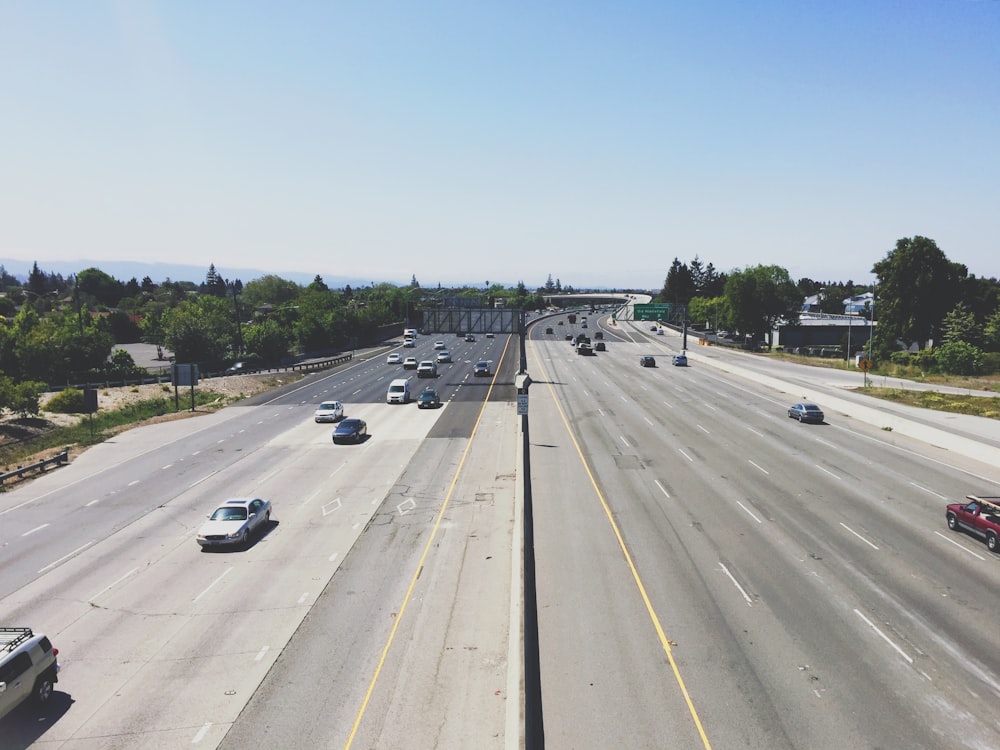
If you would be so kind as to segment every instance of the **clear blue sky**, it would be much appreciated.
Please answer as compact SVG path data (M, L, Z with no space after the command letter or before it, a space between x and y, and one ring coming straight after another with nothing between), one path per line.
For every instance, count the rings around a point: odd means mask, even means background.
M710 261L721 272L759 263L784 265L794 279L869 282L872 268L903 237L925 235L978 276L1000 276L1000 6L998 0L623 2L252 2L0 1L0 257L32 260L143 260L313 273L425 285L494 281L540 286L551 275L565 285L659 288L673 259Z

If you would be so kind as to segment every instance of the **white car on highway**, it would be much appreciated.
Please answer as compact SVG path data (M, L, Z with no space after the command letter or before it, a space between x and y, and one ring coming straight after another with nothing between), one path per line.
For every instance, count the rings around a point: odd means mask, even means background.
M342 419L344 415L343 405L340 401L334 400L322 402L314 412L314 418L316 423L329 422L336 422Z
M203 551L212 547L240 547L245 549L249 547L252 537L268 527L271 509L270 501L253 498L234 498L226 501L216 509L198 531L197 540Z

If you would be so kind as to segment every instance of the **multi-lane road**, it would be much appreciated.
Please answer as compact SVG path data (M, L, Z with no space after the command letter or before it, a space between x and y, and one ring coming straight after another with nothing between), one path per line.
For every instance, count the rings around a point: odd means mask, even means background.
M405 374L382 354L205 417L135 430L90 450L70 466L0 498L0 622L44 629L59 649L63 668L57 694L40 719L26 706L0 722L2 748L515 747L523 740L521 555L522 455L513 388L518 342L503 336L472 342L431 334L403 353L429 359L435 338L444 339L455 360L433 381L447 403L437 411L385 404L388 381ZM826 425L801 425L784 415L788 404L808 395L821 403L825 385L796 379L786 392L765 377L747 377L724 352L689 349L690 368L669 366L680 337L591 317L605 332L607 351L578 357L556 321L529 328L531 491L537 576L539 663L545 743L555 748L792 748L1000 748L1000 661L995 646L1000 618L1000 560L974 539L947 531L942 504L969 493L1000 494L996 466L829 409ZM265 496L275 506L271 528L245 552L201 553L193 537L204 516L226 496ZM365 418L372 436L360 446L332 446L329 426L312 422L314 405L328 397L344 401L347 415ZM494 361L496 378L473 378L471 365L481 357ZM656 355L659 368L640 368L641 354Z

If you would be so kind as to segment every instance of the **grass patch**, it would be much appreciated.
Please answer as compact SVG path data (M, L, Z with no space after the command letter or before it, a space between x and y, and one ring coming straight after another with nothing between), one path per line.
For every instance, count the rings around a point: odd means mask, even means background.
M869 387L857 390L868 395L886 400L918 407L954 413L966 414L996 419L1000 419L1000 397L979 397L962 394L941 393L936 391L925 391L885 388Z

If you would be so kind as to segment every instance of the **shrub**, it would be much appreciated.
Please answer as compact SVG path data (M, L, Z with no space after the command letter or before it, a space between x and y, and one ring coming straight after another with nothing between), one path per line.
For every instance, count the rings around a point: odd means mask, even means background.
M74 388L67 388L53 396L45 405L45 410L56 413L73 414L85 413L84 394L82 390Z
M905 350L899 350L897 351L893 351L890 356L890 361L894 364L903 367L905 367L911 364L912 357L910 352Z
M38 415L41 410L39 402L40 395L44 387L43 383L32 381L25 381L15 385L13 392L13 401L10 406L21 417L28 417Z
M973 375L979 373L982 368L982 353L980 349L966 342L955 340L942 345L934 350L936 360L941 370L946 373L964 375Z

